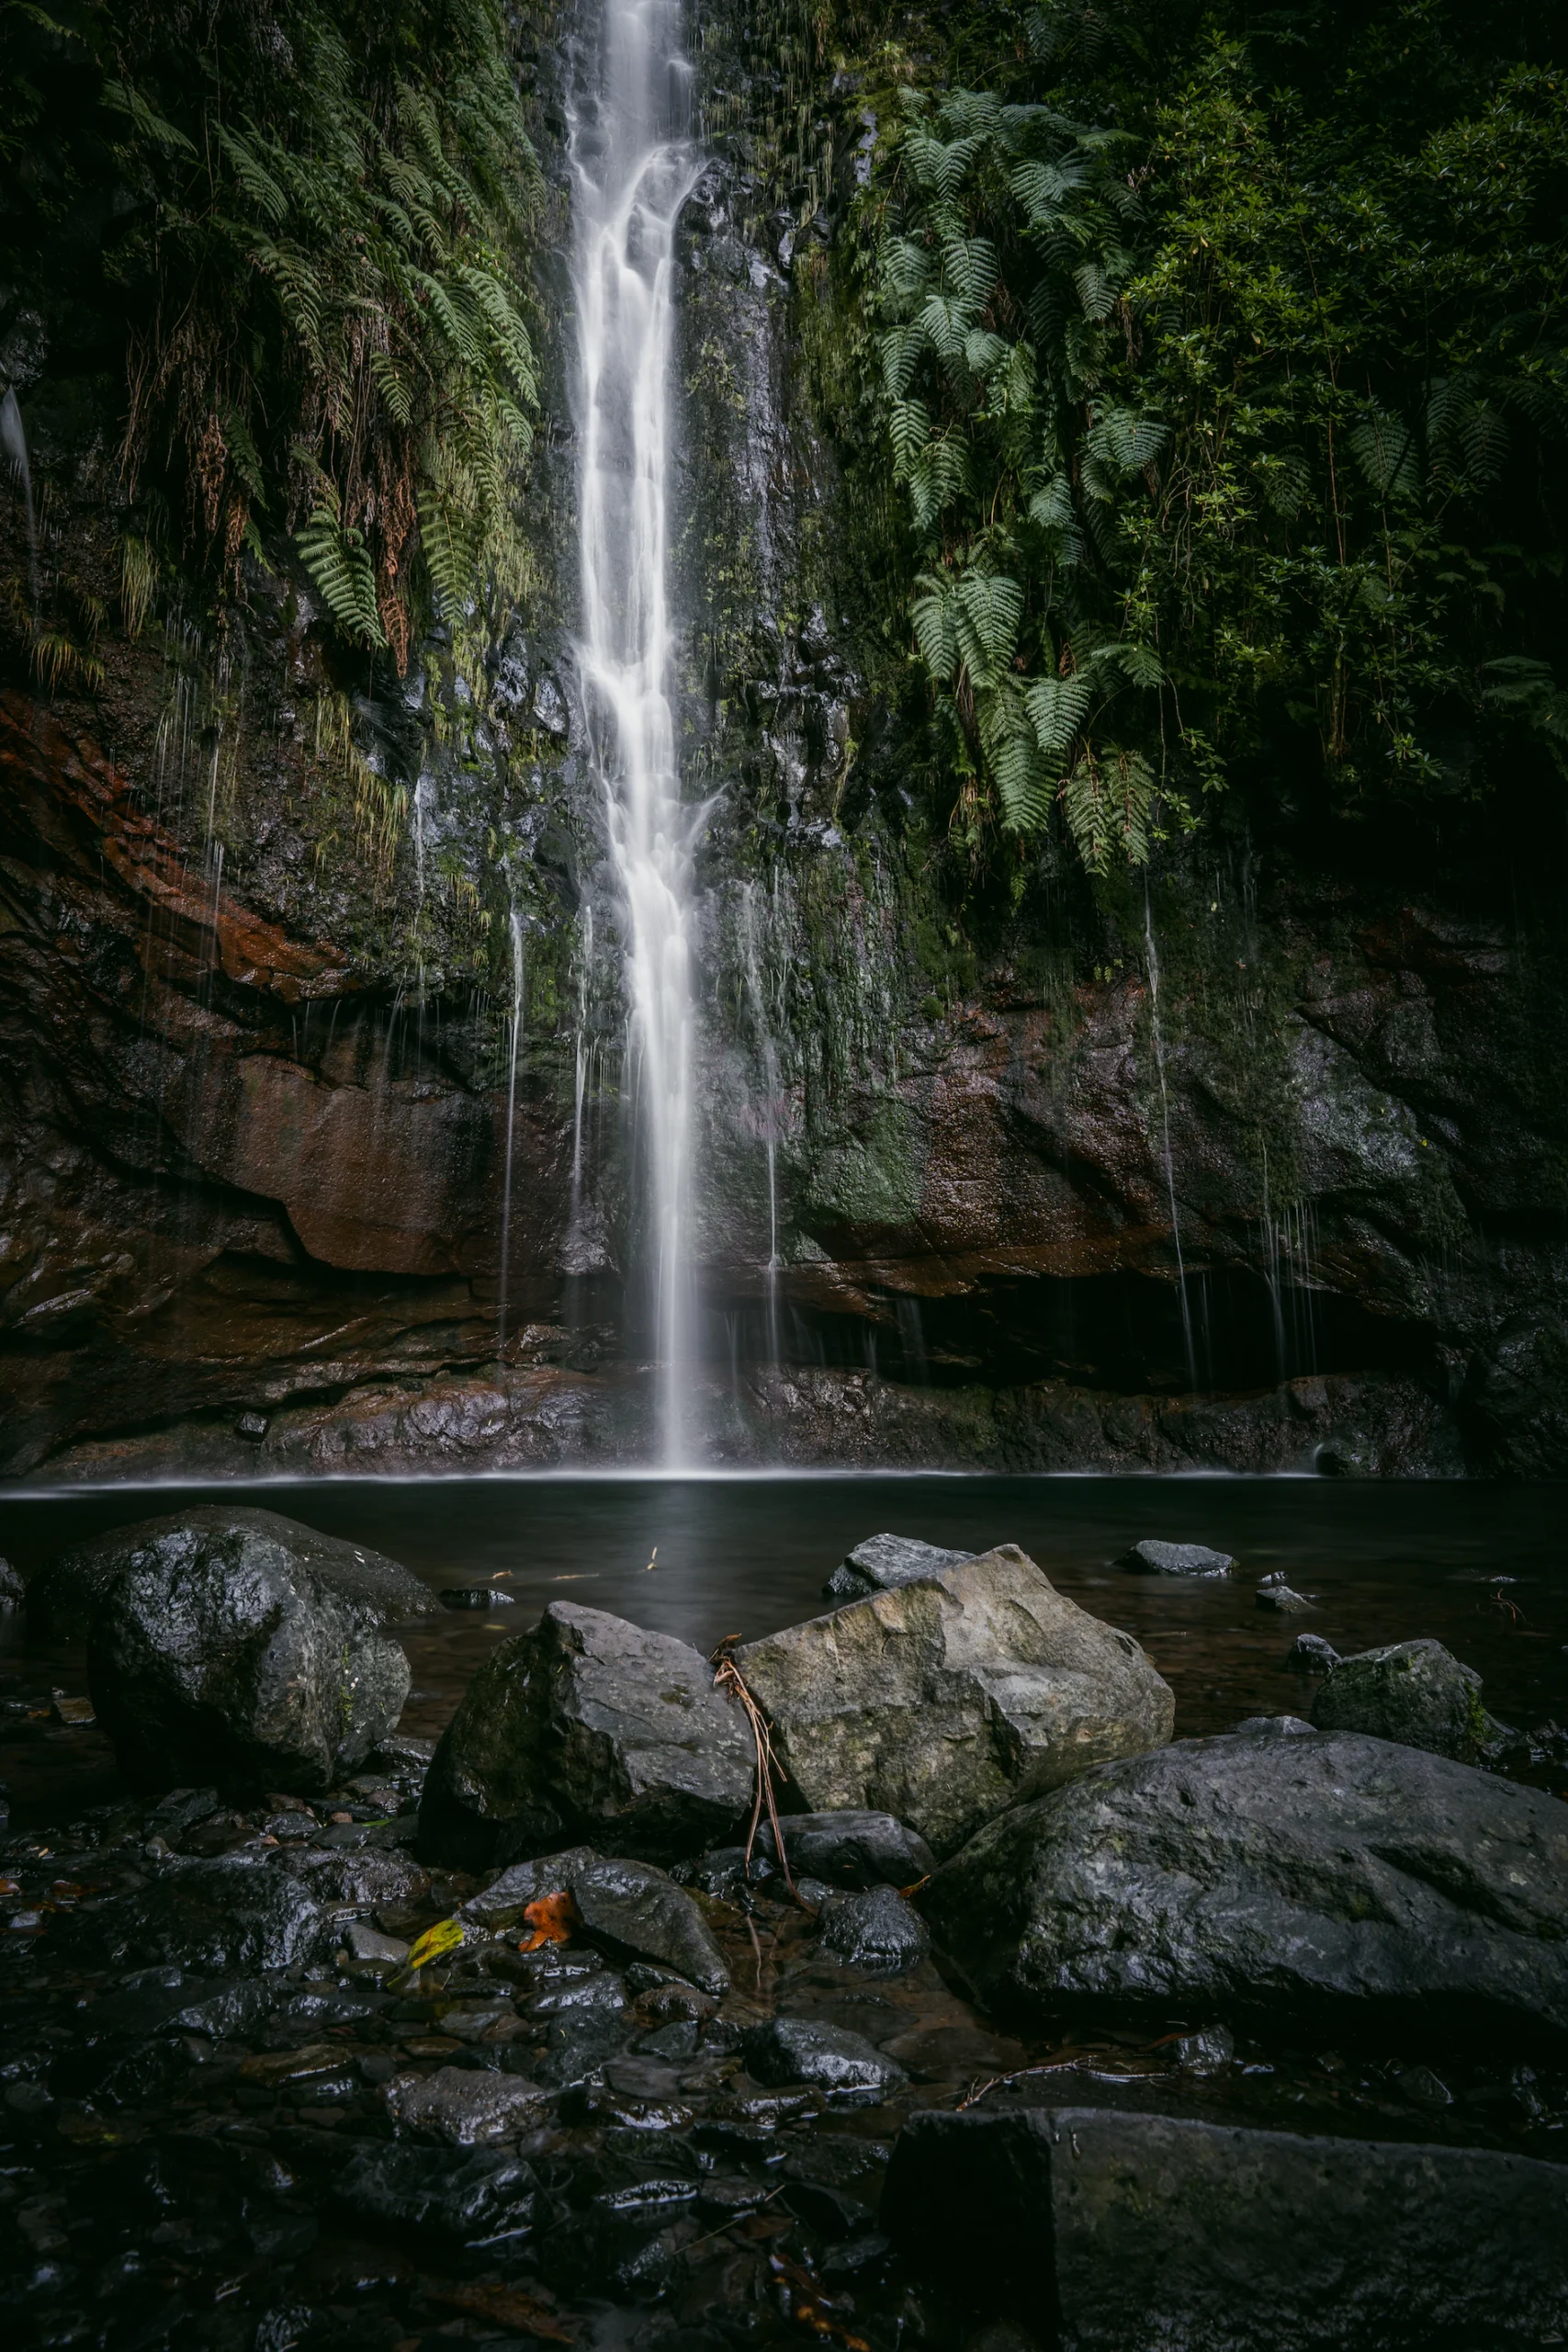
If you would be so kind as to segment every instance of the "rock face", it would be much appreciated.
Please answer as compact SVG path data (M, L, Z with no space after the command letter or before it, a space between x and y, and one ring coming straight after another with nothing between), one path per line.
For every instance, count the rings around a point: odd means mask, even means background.
M1226 1576L1235 1565L1234 1557L1201 1545L1174 1544L1145 1538L1132 1546L1122 1564L1142 1573L1177 1577L1213 1577Z
M841 1602L866 1598L873 1590L896 1589L975 1557L973 1554L943 1549L919 1540L884 1532L864 1540L851 1550L824 1586L824 1597Z
M58 1643L85 1640L99 1604L121 1575L158 1564L174 1573L191 1572L216 1561L237 1575L266 1574L281 1567L305 1569L328 1589L373 1611L377 1622L388 1623L435 1613L437 1605L424 1586L401 1565L370 1549L332 1537L267 1510L198 1505L182 1512L118 1528L51 1562L31 1580L28 1594L28 1630L39 1638Z
M118 1896L71 1922L73 1932L89 1951L102 1951L117 1967L179 1966L208 1974L251 1973L306 1964L330 1947L331 1919L304 1886L260 1854L242 1853L168 1866L150 1885Z
M1340 1658L1330 1667L1313 1704L1313 1720L1322 1730L1362 1733L1466 1761L1474 1761L1493 1735L1493 1726L1481 1700L1482 1678L1435 1640L1424 1637Z
M987 2109L913 2117L894 2151L882 2216L919 2271L951 2281L967 2301L999 2306L1064 2352L1424 2352L1434 2345L1530 2346L1557 2339L1568 2327L1568 2167L1490 2150L1310 2138L1194 2120L1086 2109Z
M131 1783L147 1791L206 1781L306 1792L329 1787L359 1764L398 1721L409 1686L409 1662L371 1601L334 1589L283 1544L245 1532L236 1543L182 1533L134 1547L108 1587L93 1620L87 1669L96 1713Z
M1155 1747L1169 1737L1174 1717L1173 1695L1131 1636L1100 1623L1058 1594L1040 1569L1013 1545L1006 1547L748 1645L738 1654L741 1672L771 1720L775 1752L811 1807L882 1809L912 1825L938 1855L949 1854L1001 1809L1075 1778L1100 1762Z
M714 1687L712 1668L689 1645L589 1608L556 1601L536 1629L500 1647L477 1673L433 1759L421 1804L421 1843L431 1858L480 1870L579 1838L634 1856L660 1861L723 1840L750 1804L755 1753L742 1711Z
M938 1941L986 2002L1009 2012L1259 2017L1321 2019L1336 2030L1416 2029L1429 2037L1499 2032L1540 2042L1568 2036L1568 1809L1544 1794L1405 1747L1349 1734L1303 1731L1287 1737L1264 1729L1188 1742L1103 1769L992 1824L937 1873L921 1904Z

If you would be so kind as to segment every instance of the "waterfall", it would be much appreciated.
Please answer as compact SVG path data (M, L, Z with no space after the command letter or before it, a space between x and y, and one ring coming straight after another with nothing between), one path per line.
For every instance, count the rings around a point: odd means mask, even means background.
M668 684L670 622L666 572L675 220L696 178L696 156L686 134L689 71L681 54L679 0L606 0L599 102L572 126L577 229L573 275L580 347L581 668L592 753L604 792L608 833L624 909L624 976L652 1278L660 1447L668 1464L681 1461L694 1321L689 1275L693 1031L690 892L694 817L682 804Z
M752 1113L765 1152L769 1225L768 1256L763 1272L768 1362L775 1366L780 1361L778 1298L779 1257L776 1157L783 1107L778 1049L765 994L757 888L748 880L741 885L737 926L747 1005L762 1080L762 1098Z
M1200 1385L1195 1341L1187 1288L1171 1147L1169 1112L1163 1035L1159 1007L1159 967L1147 882L1145 886L1145 927L1151 1016L1151 1028L1161 1105L1164 1171L1172 1228L1184 1349L1190 1390L1196 1393Z
M506 1339L516 1090L520 1046L525 1016L525 956L523 921L515 904L510 912L513 978L513 991L508 1026L510 1042L497 1321L497 1355L503 1356Z
M40 625L41 609L37 523L27 442L19 406L13 388L7 388L0 401L0 447L23 493L28 545L29 589L32 625L36 633Z

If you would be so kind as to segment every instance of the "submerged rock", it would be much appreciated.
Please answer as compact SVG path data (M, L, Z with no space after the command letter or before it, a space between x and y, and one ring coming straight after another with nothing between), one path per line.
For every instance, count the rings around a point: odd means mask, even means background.
M28 1591L28 1631L37 1638L56 1642L85 1641L99 1605L122 1575L161 1565L178 1576L216 1559L238 1576L302 1567L329 1590L370 1611L378 1623L435 1614L438 1605L420 1580L400 1564L367 1547L330 1536L269 1510L212 1504L118 1528L49 1562L32 1579Z
M1259 1611L1270 1613L1288 1615L1310 1612L1316 1606L1312 1600L1288 1587L1280 1577L1267 1580L1256 1589L1255 1605Z
M355 1769L397 1723L410 1684L408 1659L374 1605L326 1582L287 1544L247 1537L242 1544L151 1544L136 1552L118 1572L95 1613L88 1652L89 1680L98 1717L131 1784L150 1791L204 1780L289 1792L324 1791Z
M886 1813L847 1809L784 1816L781 1825L792 1873L808 1875L833 1886L859 1889L880 1883L904 1888L929 1875L935 1865L930 1847L919 1834ZM776 1845L771 1823L760 1826L755 1850L776 1861Z
M719 1841L737 1827L751 1798L755 1750L743 1712L715 1686L712 1668L694 1648L604 1612L555 1601L536 1629L502 1645L480 1667L439 1746L423 1787L420 1816L422 1849L434 1860L478 1871L579 1838L637 1857L661 1861Z
M881 1809L911 1825L939 1855L950 1853L1002 1808L1069 1781L1104 1760L1153 1747L1168 1738L1174 1717L1173 1695L1131 1635L1099 1621L1059 1594L1032 1560L1010 1545L747 1645L737 1654L739 1669L770 1718L775 1752L810 1807Z
M1201 1545L1175 1544L1146 1538L1133 1545L1121 1564L1144 1573L1171 1577L1208 1578L1227 1576L1235 1564L1234 1557Z
M1325 1638L1316 1634L1304 1633L1297 1635L1283 1662L1288 1670L1319 1675L1325 1674L1339 1662L1339 1655Z
M391 2144L361 2144L333 2187L332 2199L359 2224L398 2234L409 2232L450 2242L467 2243L525 2228L533 2219L537 2183L527 2162L498 2151L459 2152Z
M1321 1729L1359 1732L1465 1761L1476 1760L1495 1733L1481 1698L1482 1678L1434 1639L1423 1637L1337 1659L1317 1691L1312 1719Z
M975 1558L972 1553L944 1549L919 1540L885 1532L863 1540L846 1555L823 1588L824 1597L841 1602L862 1599L877 1589L894 1589Z
M1542 1793L1406 1747L1350 1734L1302 1730L1287 1737L1269 1728L1182 1743L1105 1768L990 1825L935 1875L921 1905L937 1939L983 2000L1000 2010L1251 2018L1276 2026L1314 2014L1341 2027L1416 2025L1428 2036L1496 2030L1522 2040L1568 2036L1568 1808Z
M1554 2341L1568 2328L1568 2168L1499 2151L1324 2138L1105 2109L985 2108L963 2113L925 2112L910 2120L895 2152L883 2200L883 2221L919 2270L961 2290L965 2304L1009 2312L1044 2340L1090 2352L1339 2352Z

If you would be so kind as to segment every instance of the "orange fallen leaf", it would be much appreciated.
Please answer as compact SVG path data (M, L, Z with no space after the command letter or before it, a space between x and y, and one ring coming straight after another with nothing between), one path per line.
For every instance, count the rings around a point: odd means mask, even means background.
M500 2284L480 2284L451 2288L431 2295L432 2301L550 2342L573 2344L575 2334L534 2297Z
M543 1897L525 1906L523 1917L533 1931L530 1937L520 1941L519 1950L524 1952L536 1951L548 1944L566 1942L581 1921L572 1895L568 1889Z

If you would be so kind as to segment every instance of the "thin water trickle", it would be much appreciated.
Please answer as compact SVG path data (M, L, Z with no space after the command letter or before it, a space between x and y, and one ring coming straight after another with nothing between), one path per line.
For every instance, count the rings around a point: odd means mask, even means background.
M1185 1358L1190 1389L1195 1393L1200 1387L1196 1343L1188 1294L1174 1174L1170 1131L1169 1107L1159 1001L1159 966L1146 879L1145 887L1145 917L1146 962L1149 985L1152 1036L1161 1104L1163 1161L1175 1254Z
M768 1255L764 1270L764 1301L769 1363L780 1362L778 1278L782 1264L779 1254L776 1154L782 1102L779 1052L768 1010L763 979L757 887L749 880L741 885L738 927L746 998L762 1080L762 1100L756 1115L765 1153L769 1226Z
M624 967L652 1281L660 1453L670 1465L683 1459L693 1325L689 1272L693 1036L691 864L694 814L682 805L668 689L671 646L667 560L675 221L698 172L687 129L679 0L606 0L600 98L571 128L577 225L574 278L580 345L581 667L592 752L604 789L609 839L625 911Z
M0 401L0 449L22 492L28 536L30 617L35 633L39 627L41 610L40 582L37 520L27 441L20 410L14 389L7 388Z
M593 924L592 906L585 903L581 910L581 934L580 951L574 1068L574 1098L570 1229L575 1236L581 1222L582 1186L584 1120L591 1048L589 1015L593 958Z
M497 1311L497 1354L503 1354L506 1337L516 1091L519 1057L525 1010L525 957L523 921L515 905L510 911L513 977L513 986L509 1022L509 1068L503 1176L503 1193Z

